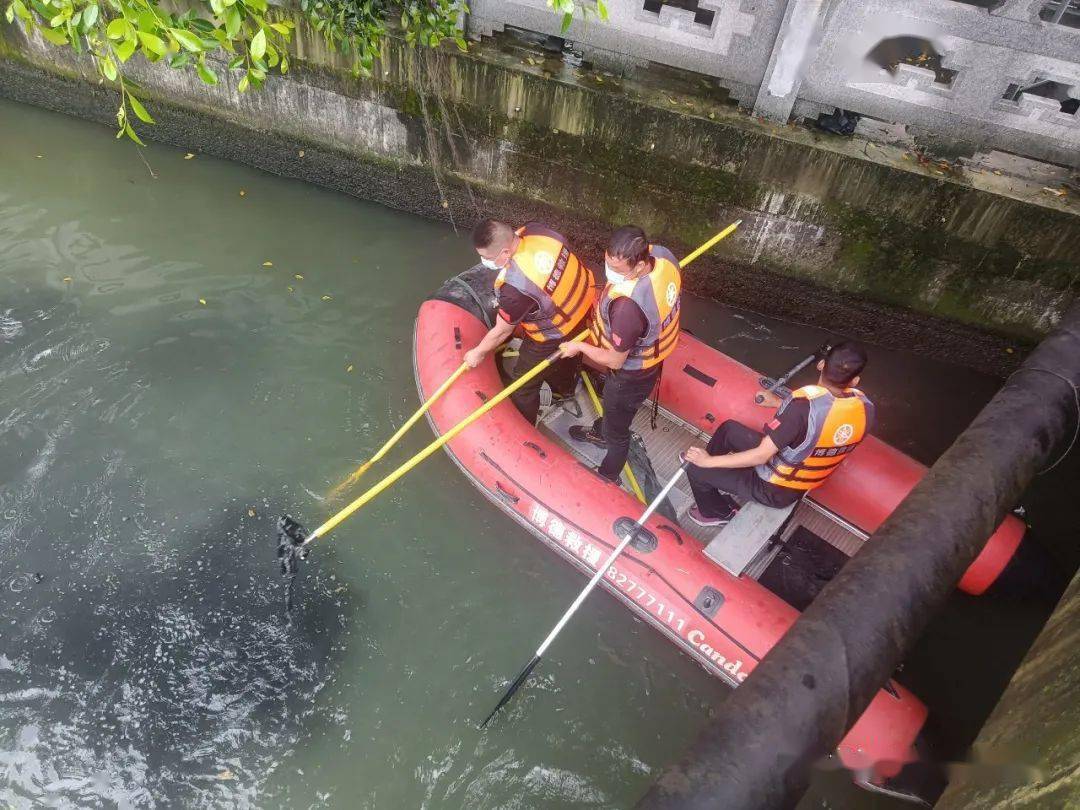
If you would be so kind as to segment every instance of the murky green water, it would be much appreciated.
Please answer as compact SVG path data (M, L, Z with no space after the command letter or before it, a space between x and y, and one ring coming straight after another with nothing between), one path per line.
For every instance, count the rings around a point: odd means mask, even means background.
M416 305L446 276L473 262L467 240L442 226L236 166L155 146L140 152L90 125L0 101L0 605L0 802L14 806L619 807L631 806L660 768L681 754L727 691L607 597L592 598L553 648L534 681L501 720L481 734L475 726L584 581L486 503L442 454L434 457L317 548L301 576L299 612L290 626L282 618L283 586L273 559L273 519L287 511L312 527L329 513L320 495L379 444L417 406L409 348ZM879 401L883 436L924 460L933 460L993 391L993 379L875 348L867 386ZM818 332L692 300L687 325L740 359L774 370L785 368L821 340ZM979 717L960 675L926 698L963 741L974 733ZM1002 684L1037 622L1029 618L992 653L979 644L968 666ZM828 781L806 805L879 805L885 801ZM399 459L431 438L423 424L395 455ZM931 655L922 681L952 666ZM977 606L963 625L984 624L989 608Z

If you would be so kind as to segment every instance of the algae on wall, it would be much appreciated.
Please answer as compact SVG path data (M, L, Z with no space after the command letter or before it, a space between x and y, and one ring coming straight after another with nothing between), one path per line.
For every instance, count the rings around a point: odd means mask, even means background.
M793 302L763 300L747 291L756 268L835 291L1032 340L1051 327L1080 282L1080 265L1073 257L1080 231L1076 208L1053 200L1045 205L979 188L979 178L940 176L902 161L899 152L882 147L860 151L850 142L748 119L708 96L665 91L584 71L545 75L545 68L481 43L468 54L445 52L421 56L398 40L387 40L371 80L351 77L348 62L328 48L318 34L301 24L296 35L294 68L287 77L273 77L261 92L240 94L231 78L210 89L189 75L132 61L134 72L156 104L174 104L275 136L290 136L338 150L349 160L435 168L434 191L401 192L402 206L450 217L467 226L479 213L481 196L489 214L537 206L569 233L594 235L625 221L639 222L657 240L685 251L739 217L744 226L719 248L719 256L740 267L736 272L708 262L688 276L688 286L778 314L791 314ZM4 59L21 58L43 69L71 77L80 65L63 51L8 30Z

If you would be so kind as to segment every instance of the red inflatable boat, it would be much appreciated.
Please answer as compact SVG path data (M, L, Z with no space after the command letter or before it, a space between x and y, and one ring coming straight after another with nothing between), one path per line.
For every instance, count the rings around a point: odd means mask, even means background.
M683 478L663 512L654 515L601 582L609 592L717 677L736 687L789 628L822 585L885 519L927 470L922 465L870 436L827 482L790 511L744 507L736 520L715 537L683 519L692 502ZM591 574L619 541L618 531L640 517L644 505L631 493L597 476L590 467L589 451L565 439L569 425L593 419L588 398L581 396L577 407L547 408L538 428L527 423L510 402L504 402L449 443L448 454L490 501L581 571ZM720 422L733 418L759 429L768 413L752 401L760 385L758 374L684 332L662 375L660 419L655 430L650 427L651 404L646 404L634 425L648 459L638 475L654 489L678 468L678 454L692 444L702 444ZM461 363L464 352L476 344L489 327L492 309L492 273L476 268L451 280L419 309L414 338L414 366L421 399L426 399ZM913 745L928 714L923 704L902 686L889 681L838 748L840 759L865 785L882 789L914 756ZM429 411L429 420L437 434L446 431L504 387L496 358L465 374ZM1001 525L960 585L969 593L981 593L995 580L1020 542L1025 526L1011 516Z

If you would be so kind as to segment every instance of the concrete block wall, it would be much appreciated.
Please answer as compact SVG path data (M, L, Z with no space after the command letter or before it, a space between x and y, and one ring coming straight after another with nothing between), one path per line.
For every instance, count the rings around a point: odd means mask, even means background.
M760 116L785 121L792 115L813 117L840 107L880 120L906 125L909 131L949 151L968 154L994 149L1080 168L1080 114L1062 112L1060 103L1030 94L1004 98L1010 86L1027 87L1040 80L1057 81L1071 98L1080 98L1080 29L1045 21L1038 17L1047 0L1003 0L994 8L953 0L704 0L672 6L664 3L656 14L645 0L609 0L610 20L601 23L594 14L576 18L565 37L588 56L629 69L655 63L690 70L720 79L742 106ZM510 26L560 36L560 21L543 0L473 0L469 33L483 37ZM903 63L886 70L867 57L881 42L902 37L923 39L941 59L941 68L955 72L950 83L941 81L932 70ZM712 14L711 24L703 25L686 5Z
M798 93L801 101L826 107L841 107L883 120L904 122L912 132L954 144L965 151L997 149L1075 167L1080 166L1080 116L1060 112L1060 102L1022 93L1015 101L1003 98L1010 86L1027 87L1042 78L1068 85L1070 97L1080 98L1080 30L1041 21L1037 15L1042 2L1011 2L992 10L953 0L839 0L827 11L822 42ZM941 58L941 67L956 72L949 84L937 80L933 71L902 63L891 71L873 64L865 57L883 41L900 37L924 39Z
M664 4L657 13L647 10L645 0L606 0L610 19L602 23L593 12L577 16L566 33L561 33L561 19L551 11L545 0L472 0L468 25L469 34L488 36L509 26L566 38L588 58L623 67L646 66L649 61L723 78L733 98L747 106L752 106L766 68L787 0L697 0L697 8L713 14L709 25L695 21L696 14L691 10Z

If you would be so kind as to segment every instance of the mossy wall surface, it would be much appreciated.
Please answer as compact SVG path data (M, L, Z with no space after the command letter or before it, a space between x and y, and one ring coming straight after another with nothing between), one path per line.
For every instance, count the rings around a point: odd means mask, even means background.
M777 315L805 320L830 318L838 331L880 339L881 319L867 305L893 308L892 325L944 318L962 335L966 326L1019 341L1033 341L1053 325L1080 283L1080 212L1070 199L1040 199L997 180L941 171L900 150L757 121L717 101L709 90L660 89L601 74L556 67L483 42L469 52L419 53L389 39L373 78L361 79L312 32L301 27L296 34L294 70L257 92L238 93L232 76L215 88L204 87L193 75L131 61L130 68L162 115L144 135L217 154L231 150L195 132L222 132L226 124L254 132L266 142L237 158L467 227L478 215L543 216L581 242L582 252L599 251L608 228L632 220L677 251L690 249L735 218L744 220L738 232L688 275L689 289ZM63 80L69 98L80 81L97 81L91 66L67 53L1 26L0 58L7 67L0 93L107 121L109 89L96 88L94 105L60 103L52 92L35 101L30 82ZM348 185L349 170L319 174L307 165L282 165L283 159L256 158L268 143L283 140L325 147L341 164L364 163L372 177L410 176L411 189L392 189L393 180ZM189 124L170 125L169 109Z

